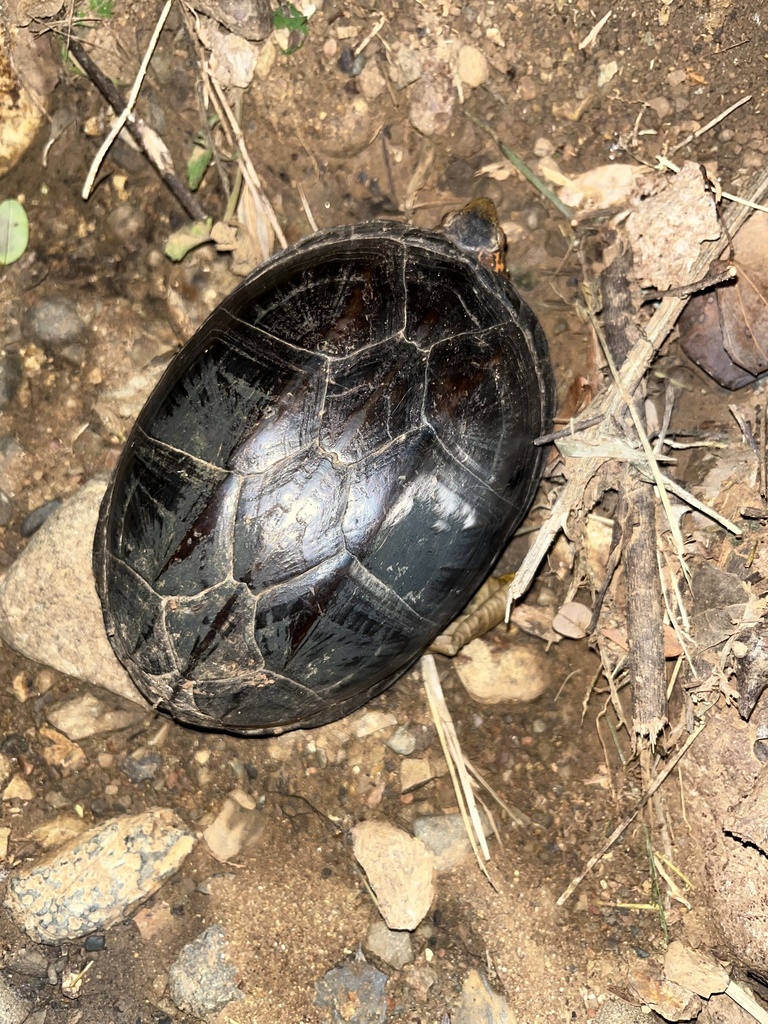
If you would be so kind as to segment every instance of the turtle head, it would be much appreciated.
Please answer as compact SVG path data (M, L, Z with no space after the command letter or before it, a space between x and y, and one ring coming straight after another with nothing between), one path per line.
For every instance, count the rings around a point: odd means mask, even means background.
M463 209L446 216L442 224L442 231L457 248L472 256L482 265L494 271L501 272L505 271L505 256L506 238L500 225L495 205L486 196L471 200Z

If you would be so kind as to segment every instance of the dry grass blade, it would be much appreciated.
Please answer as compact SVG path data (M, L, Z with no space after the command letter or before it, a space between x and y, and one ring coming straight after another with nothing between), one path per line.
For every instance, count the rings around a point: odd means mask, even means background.
M263 212L282 248L287 246L286 239L273 208L264 191L251 159L239 124L221 88L214 78L209 80L216 100L217 111L237 144L239 165L246 186L252 194L253 201L256 207Z
M561 907L570 897L586 876L610 849L656 792L706 726L707 719L703 718L685 742L671 759L664 769L657 777L637 804L594 855L589 860L580 874L574 878L555 903Z
M503 811L518 825L525 828L544 828L520 810L506 803L497 792L487 781L472 762L464 756L464 761L468 770L476 780L478 784L484 788ZM488 816L498 841L502 846L501 839L490 811L483 804L483 808Z
M498 889L491 878L483 861L491 860L483 826L473 793L471 781L451 717L444 699L434 658L430 655L424 655L421 660L422 677L431 712L446 759L467 835L479 866L493 888Z

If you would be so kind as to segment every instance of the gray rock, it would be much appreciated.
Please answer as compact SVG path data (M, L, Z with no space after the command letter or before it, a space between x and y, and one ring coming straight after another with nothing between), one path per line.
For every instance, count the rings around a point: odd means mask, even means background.
M46 350L54 351L81 338L87 327L81 318L74 303L65 298L53 297L40 300L31 310L29 320L30 328Z
M55 498L35 508L25 517L19 527L20 535L25 538L31 537L38 531L51 515L61 507L62 503L61 498Z
M505 998L491 989L486 979L475 970L471 970L463 985L460 1003L451 1019L454 1024L513 1024L513 1017Z
M414 752L416 745L416 738L413 733L408 727L400 726L396 730L392 737L386 741L386 745L394 752L402 756L408 756Z
M174 1003L182 1010L199 1017L219 1011L233 1001L243 997L235 983L236 973L234 966L228 961L226 938L224 928L217 924L208 928L197 938L184 947L169 971L169 993Z
M113 653L105 632L102 613L91 569L92 547L100 501L106 489L106 481L94 480L85 485L46 521L8 571L0 584L0 638L23 655L65 673L103 687L142 706L146 703Z
M147 747L143 747L119 759L118 764L120 768L132 783L139 784L154 778L164 762L159 751Z
M471 846L461 814L456 814L428 816L415 819L413 826L414 835L421 840L434 855L436 871L440 873L452 870L471 853ZM491 834L492 830L486 816L480 812L486 836Z
M4 960L4 966L13 972L31 977L44 978L48 976L49 965L48 960L38 949L23 947L7 954Z
M72 699L53 706L47 711L47 718L52 725L71 740L77 741L91 736L115 731L138 724L144 716L144 711L133 708L127 709L114 708L91 693L84 693Z
M272 4L264 0L196 0L194 7L209 15L233 32L249 40L263 40L272 32Z
M16 922L34 942L55 944L83 937L91 932L109 927L126 916L134 907L148 898L177 870L194 847L195 838L170 809L156 808L141 814L111 819L85 832L37 863L13 874L9 881L5 905Z
M398 970L406 964L413 962L414 957L410 932L404 931L396 931L388 928L384 921L378 920L371 925L366 938L367 949L386 963Z
M27 1019L32 1007L23 997L16 993L9 982L0 977L0 1020L5 1024L23 1024Z
M408 118L413 127L421 134L429 137L447 132L455 104L456 92L453 81L453 71L447 63L434 59L424 61L423 74L411 87Z
M388 977L363 960L330 970L316 984L316 1005L330 1012L332 1024L383 1024L387 1017L385 988Z

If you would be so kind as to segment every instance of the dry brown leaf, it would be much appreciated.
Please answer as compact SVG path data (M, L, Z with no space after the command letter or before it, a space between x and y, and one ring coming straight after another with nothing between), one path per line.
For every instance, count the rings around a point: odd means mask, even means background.
M664 655L665 659L672 659L680 656L684 652L673 628L665 623L663 627L664 633ZM604 627L601 631L601 635L615 644L627 653L629 647L625 630L615 627Z
M705 294L694 296L679 319L681 346L687 355L722 386L734 390L754 381L755 377L768 370L768 214L755 212L737 237L734 246L734 262L738 275L736 280Z

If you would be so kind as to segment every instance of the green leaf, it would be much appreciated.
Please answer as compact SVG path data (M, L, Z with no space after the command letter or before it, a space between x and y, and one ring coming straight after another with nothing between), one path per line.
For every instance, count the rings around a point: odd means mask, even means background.
M196 144L187 163L187 178L189 187L192 192L197 190L212 160L212 151L206 147Z
M26 250L29 239L29 223L25 209L18 201L11 199L0 202L0 265L7 265L17 261Z
M112 18L114 13L114 0L88 0L89 9L98 17L106 19Z
M208 218L204 221L194 222L187 225L169 236L165 249L165 255L174 262L180 262L188 252L207 242L210 238L212 219Z
M298 44L282 51L288 55L301 48L309 31L308 20L294 5L288 2L283 2L273 13L273 26L275 30L285 29L301 38Z

